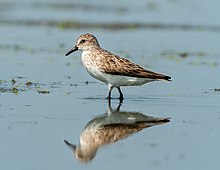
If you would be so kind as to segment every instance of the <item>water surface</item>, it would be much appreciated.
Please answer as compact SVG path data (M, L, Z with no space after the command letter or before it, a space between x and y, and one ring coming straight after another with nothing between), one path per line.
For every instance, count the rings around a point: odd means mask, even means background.
M219 36L220 30L218 1L213 0L209 2L203 1L198 2L186 1L148 1L134 2L130 1L110 2L78 2L65 0L61 2L57 1L39 1L0 1L0 66L1 70L0 79L0 128L1 140L0 151L1 169L114 169L147 169L217 169L219 165L219 130L220 115L219 94L220 82L219 78L220 64ZM121 111L128 112L136 112L146 115L159 118L170 118L170 122L165 124L146 128L122 140L101 147L90 163L85 164L78 161L63 140L67 139L71 143L78 144L80 136L86 124L93 119L108 112L108 101L104 99L107 94L107 86L89 76L80 61L80 51L67 58L63 56L73 45L79 35L87 32L93 33L98 39L102 47L155 71L170 75L173 81L169 83L161 82L155 82L139 87L128 87L122 88L125 98L121 106ZM118 99L112 99L112 108L118 108ZM115 89L112 95L117 98L118 94Z

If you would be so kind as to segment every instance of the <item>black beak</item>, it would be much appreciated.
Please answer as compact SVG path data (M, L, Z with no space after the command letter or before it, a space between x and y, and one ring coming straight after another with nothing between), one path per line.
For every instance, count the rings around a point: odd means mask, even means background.
M67 56L74 52L78 50L78 47L76 46L74 46L71 50L66 53L65 56Z
M68 147L69 145L70 149L71 147L74 152L76 151L76 145L70 143L66 140L64 140L64 141Z

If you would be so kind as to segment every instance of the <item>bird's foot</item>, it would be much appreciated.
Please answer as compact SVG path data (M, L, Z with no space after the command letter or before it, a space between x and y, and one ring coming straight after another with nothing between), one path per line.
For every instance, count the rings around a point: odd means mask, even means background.
M111 100L113 98L108 96L104 99L109 100Z
M120 104L123 103L123 99L125 98L122 97L117 98L119 99L119 102Z

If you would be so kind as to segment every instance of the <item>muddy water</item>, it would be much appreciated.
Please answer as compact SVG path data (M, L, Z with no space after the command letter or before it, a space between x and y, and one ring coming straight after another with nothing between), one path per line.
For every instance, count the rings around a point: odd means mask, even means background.
M220 30L218 2L213 0L212 2L171 1L157 2L153 1L136 3L132 2L95 2L49 1L10 1L0 1L0 128L1 140L0 151L1 169L124 169L133 169L137 167L141 169L215 169L219 167L219 132L220 112L219 97L220 82L219 78L220 64L219 36ZM101 46L113 52L130 59L150 69L170 75L173 81L171 83L159 82L152 83L139 87L130 87L122 88L125 98L120 108L119 113L139 114L156 118L170 118L170 122L143 129L138 132L117 141L107 143L100 146L96 152L86 164L73 154L72 149L65 144L64 140L79 146L80 136L91 121L101 117L109 111L108 101L104 99L107 94L107 86L89 76L80 62L80 51L67 58L63 55L71 48L78 35L87 32L93 33L99 40ZM117 118L111 119L111 124L123 120L123 125L131 123L131 118ZM114 98L111 102L111 108L117 110L118 100ZM117 97L117 91L113 91L113 96Z

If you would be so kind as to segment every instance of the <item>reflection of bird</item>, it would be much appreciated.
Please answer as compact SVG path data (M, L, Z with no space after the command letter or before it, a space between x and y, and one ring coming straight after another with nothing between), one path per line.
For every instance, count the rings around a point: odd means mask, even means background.
M98 116L88 122L80 136L80 144L77 146L72 144L65 140L65 143L73 149L76 158L82 162L87 162L91 161L94 157L99 147L106 144L112 143L125 138L145 128L152 126L169 122L169 118L156 118L148 116L138 112L130 112L122 111L124 112L119 111L119 107L115 110L109 109L109 113Z
M95 36L87 33L82 35L77 39L76 44L71 50L66 53L66 57L73 52L79 50L83 52L81 57L83 63L90 75L99 80L109 85L109 93L108 98L111 98L111 92L114 87L118 89L120 96L120 100L123 100L123 95L120 89L120 86L139 86L149 82L163 80L170 81L171 77L165 75L150 71L126 59L120 57L105 50L101 48Z

